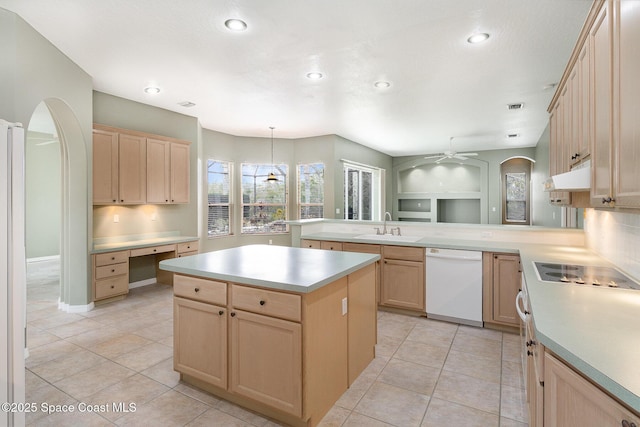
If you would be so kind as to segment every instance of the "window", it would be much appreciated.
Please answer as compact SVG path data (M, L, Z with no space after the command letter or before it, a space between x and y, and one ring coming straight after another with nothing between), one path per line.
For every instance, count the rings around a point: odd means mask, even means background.
M345 177L344 180L345 186L344 190L345 200L345 219L362 220L380 220L381 183L380 174L380 169L345 163L344 168Z
M324 163L313 163L311 164L302 164L298 165L298 207L299 219L324 218L324 213L323 207L324 201Z
M251 234L278 233L287 232L288 228L284 221L287 219L287 191L288 167L284 164L273 165L267 164L242 164L242 233ZM267 182L266 179L272 171L279 181Z
M502 176L502 224L530 224L530 183L531 161L523 158L514 158L503 162L501 166Z
M207 160L208 207L208 236L211 237L227 235L231 235L231 171L232 167L230 162L211 160Z

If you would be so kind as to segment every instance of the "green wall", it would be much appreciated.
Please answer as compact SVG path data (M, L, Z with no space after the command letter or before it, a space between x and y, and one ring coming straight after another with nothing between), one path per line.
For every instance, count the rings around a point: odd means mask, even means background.
M549 176L549 161L550 129L548 125L537 143L535 150L536 163L534 164L531 181L531 187L537 190L532 192L531 202L533 211L532 218L535 225L550 227L561 227L562 209L563 208L549 204L549 193L539 190L543 188L543 183Z

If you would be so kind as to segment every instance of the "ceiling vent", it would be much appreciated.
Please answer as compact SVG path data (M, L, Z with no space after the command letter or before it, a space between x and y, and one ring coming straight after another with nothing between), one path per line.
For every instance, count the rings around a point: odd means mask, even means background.
M189 108L190 107L192 107L196 105L195 103L189 101L186 101L178 103L178 105Z
M524 103L514 103L512 104L508 104L508 109L511 110L519 110L524 108Z
M516 138L520 136L518 133L509 133L511 134L507 134L507 138Z

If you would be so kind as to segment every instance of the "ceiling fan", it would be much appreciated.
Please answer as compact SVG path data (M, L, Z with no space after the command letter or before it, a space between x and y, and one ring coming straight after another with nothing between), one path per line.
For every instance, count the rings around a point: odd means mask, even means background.
M447 159L468 160L468 157L476 156L479 154L474 152L458 153L453 149L452 143L453 137L450 137L450 149L442 153L437 154L424 157L424 159L432 159L436 158L439 159L434 162L439 163L444 160Z

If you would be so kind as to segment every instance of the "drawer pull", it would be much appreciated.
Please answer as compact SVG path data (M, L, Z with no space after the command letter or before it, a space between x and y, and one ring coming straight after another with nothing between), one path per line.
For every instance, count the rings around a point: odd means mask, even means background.
M115 256L114 258L112 255L111 260L115 260Z
M200 288L196 287L195 289L194 287L194 290L197 294L200 290Z
M527 350L527 356L532 356L535 354L529 350Z
M114 273L115 271L115 269L112 269L111 272Z
M224 311L222 310L221 311L220 309L219 314L221 317L224 313Z
M153 252L157 252L157 249L153 249Z
M264 300L260 300L259 303L262 307L263 306L266 304L266 301Z
M234 312L233 311L230 315L231 317L235 317L236 313Z
M116 287L113 285L111 285L110 288L113 289Z

